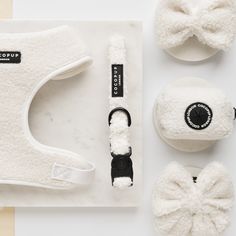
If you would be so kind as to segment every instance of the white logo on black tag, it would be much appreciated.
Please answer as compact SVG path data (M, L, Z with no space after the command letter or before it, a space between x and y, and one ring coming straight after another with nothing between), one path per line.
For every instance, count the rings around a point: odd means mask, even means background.
M10 63L17 64L21 63L21 52L17 51L0 51L0 63Z
M198 102L193 104L192 104L186 109L185 116L185 120L188 126L196 130L201 130L207 128L210 124L212 120L213 114L212 109L207 105L203 103Z
M112 97L123 97L124 92L123 85L123 64L113 64L112 67Z

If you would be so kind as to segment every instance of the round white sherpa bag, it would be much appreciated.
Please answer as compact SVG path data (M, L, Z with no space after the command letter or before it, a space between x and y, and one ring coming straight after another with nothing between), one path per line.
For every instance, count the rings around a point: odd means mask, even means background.
M153 120L157 131L161 138L169 145L180 151L195 152L203 150L211 146L219 140L223 139L229 136L232 132L234 124L235 112L233 106L225 94L220 89L216 88L206 81L198 78L185 78L174 81L161 92L157 98L153 111Z

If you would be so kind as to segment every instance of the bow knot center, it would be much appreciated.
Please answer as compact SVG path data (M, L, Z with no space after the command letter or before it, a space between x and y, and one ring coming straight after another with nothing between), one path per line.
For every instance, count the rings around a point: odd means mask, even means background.
M199 32L201 28L200 19L198 15L193 15L191 18L190 22L189 23L189 27L193 35L194 35L198 32Z
M187 195L186 203L186 207L190 212L193 215L199 213L202 209L203 201L203 197L201 192L199 192L195 187L191 193L189 193L188 197Z

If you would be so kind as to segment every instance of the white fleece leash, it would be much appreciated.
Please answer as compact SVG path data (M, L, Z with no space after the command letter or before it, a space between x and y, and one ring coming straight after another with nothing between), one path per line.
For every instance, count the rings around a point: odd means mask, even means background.
M113 157L111 174L112 180L112 184L114 187L121 188L132 186L133 182L133 174L132 161L130 157L132 154L132 149L130 144L129 135L129 128L131 124L131 119L130 115L128 111L127 96L127 88L126 65L126 55L125 42L122 36L113 36L110 42L109 54L110 60L110 74L109 78L110 82L110 94L109 98L110 108L109 120L110 132L110 144L111 156Z

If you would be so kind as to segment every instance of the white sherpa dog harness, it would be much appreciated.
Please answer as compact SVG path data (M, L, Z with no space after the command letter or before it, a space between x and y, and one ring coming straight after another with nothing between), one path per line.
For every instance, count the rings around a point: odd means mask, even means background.
M91 59L83 45L74 30L66 26L63 26L46 31L29 33L15 33L17 34L3 33L0 34L0 109L1 112L0 121L1 136L0 143L0 183L59 189L71 188L81 184L88 184L92 181L94 173L94 165L88 162L76 154L68 151L50 147L41 144L34 139L31 134L28 123L28 111L33 98L37 92L45 83L51 79L64 79L79 73L88 67L91 63Z
M156 101L153 112L154 116L154 123L160 136L170 145L175 148L182 151L188 151L193 152L202 150L208 147L218 140L228 137L232 133L235 114L234 108L225 94L221 90L214 87L204 80L196 78L184 78L171 83L168 87L161 92Z
M230 218L229 211L233 205L234 195L233 184L225 168L220 163L212 163L205 167L195 179L183 166L177 163L172 163L165 169L157 183L155 185L152 200L153 212L155 219L156 230L160 231L163 235L174 236L219 236L226 228L230 222Z
M196 37L201 44L206 45L217 50L225 50L230 47L235 37L236 31L236 4L235 0L201 0L197 1L191 0L161 0L157 7L155 24L158 45L165 49L171 49L183 45L191 38ZM209 51L207 53L211 54L214 52L206 48L204 49ZM176 55L180 51L175 50Z

